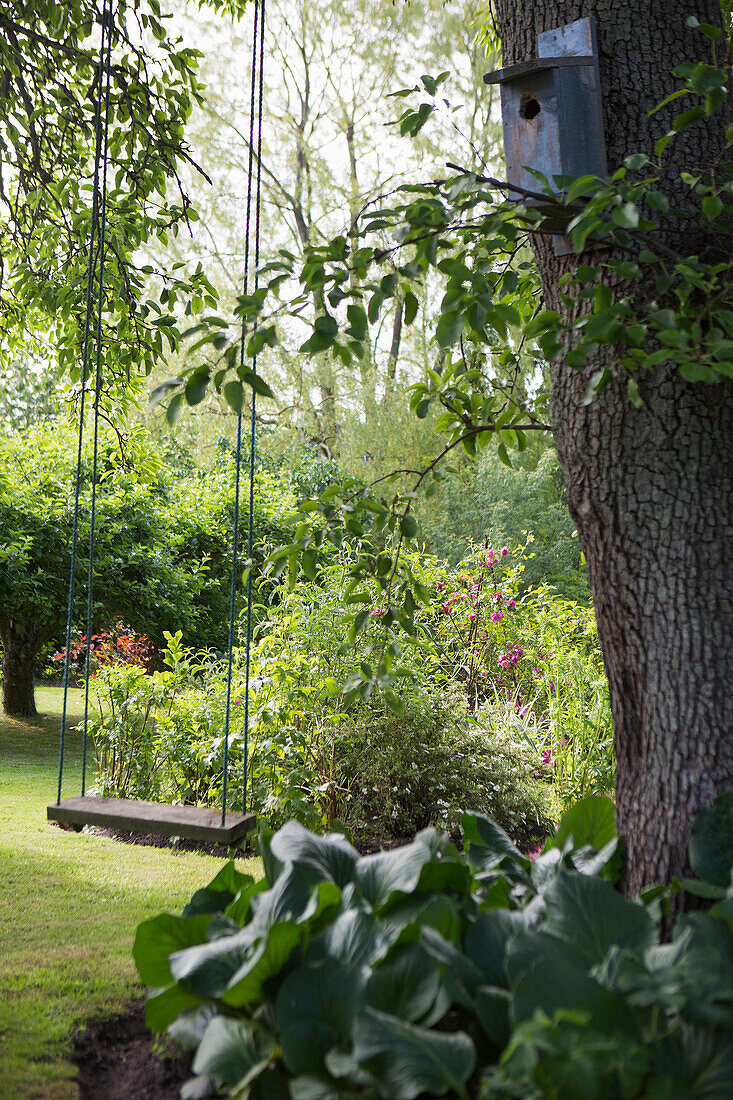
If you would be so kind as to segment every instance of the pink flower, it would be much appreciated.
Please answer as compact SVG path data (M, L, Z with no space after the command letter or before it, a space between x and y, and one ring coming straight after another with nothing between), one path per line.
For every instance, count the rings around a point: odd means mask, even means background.
M382 617L385 613L385 609L376 608L370 611L370 617Z
M500 552L502 557L504 557L508 556L509 552L508 548L506 546L502 547Z
M494 600L498 602L502 600L503 596L502 592L498 591L496 591L493 596Z
M503 617L503 612L499 611L495 611L497 612L492 613L491 618L494 622L500 622Z
M507 600L507 608L512 609L516 608L516 602L514 599L511 599Z
M444 587L444 583L443 581L440 581L436 582L436 588L438 592L442 591Z
M475 621L476 619L476 614L475 612L471 612L468 617L470 621Z

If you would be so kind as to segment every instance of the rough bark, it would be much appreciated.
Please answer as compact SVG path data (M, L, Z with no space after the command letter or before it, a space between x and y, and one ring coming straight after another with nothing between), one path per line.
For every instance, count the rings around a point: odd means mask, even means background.
M6 713L13 716L31 718L37 715L34 691L34 669L36 659L41 649L53 634L53 629L45 625L24 622L14 619L0 621L0 634L3 646L3 706Z
M733 784L733 461L733 382L710 386L686 383L672 369L657 369L639 384L645 407L636 410L629 402L622 379L587 408L581 404L588 376L604 362L601 352L583 373L559 363L552 371L552 419L570 507L586 559L610 689L617 758L616 822L628 845L624 884L627 893L686 870L688 829L695 812ZM590 14L597 22L608 161L612 172L630 152L649 151L680 106L650 119L646 112L677 86L670 72L679 62L704 58L703 40L684 25L690 13L709 23L720 23L720 6L714 0L541 0L496 0L505 65L536 56L536 34ZM721 140L716 120L692 128L669 147L672 167L712 160ZM558 309L557 280L576 261L556 258L549 243L538 243L536 254L548 304ZM685 253L700 246L687 235L675 243Z

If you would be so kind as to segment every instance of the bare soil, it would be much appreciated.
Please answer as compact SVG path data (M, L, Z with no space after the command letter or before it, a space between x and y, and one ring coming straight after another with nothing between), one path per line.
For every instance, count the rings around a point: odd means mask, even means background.
M154 1035L144 1024L144 1001L131 1001L119 1015L92 1020L73 1036L74 1049L71 1060L77 1067L80 1100L179 1100L180 1087L191 1075L191 1055L174 1047L161 1048Z

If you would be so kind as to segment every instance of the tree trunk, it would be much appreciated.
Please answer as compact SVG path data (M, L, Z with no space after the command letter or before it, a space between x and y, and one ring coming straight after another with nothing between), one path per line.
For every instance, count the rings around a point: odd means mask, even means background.
M21 623L17 620L8 620L0 623L0 631L3 647L3 708L8 715L26 718L31 718L37 715L34 691L34 673L35 661L43 645L52 635L52 630L48 628L40 628L34 624Z
M561 364L552 367L552 421L571 511L586 559L610 690L617 759L617 825L628 844L623 886L628 894L687 870L687 841L692 816L720 792L733 786L733 467L733 383L688 384L671 368L657 368L639 382L644 408L631 406L622 376L587 408L582 402L589 375L610 360L606 350L580 372ZM630 152L648 152L682 107L678 103L650 119L646 113L678 85L670 71L683 61L703 59L706 40L685 26L692 11L704 22L721 24L718 0L604 0L496 0L505 66L537 55L536 34L588 15L596 16L609 170L613 172ZM721 146L722 126L714 118L685 131L668 148L671 188L678 168L712 160ZM575 258L556 258L548 240L535 247L548 306L563 310L556 289L559 277L575 265ZM684 254L700 246L681 237L675 242Z

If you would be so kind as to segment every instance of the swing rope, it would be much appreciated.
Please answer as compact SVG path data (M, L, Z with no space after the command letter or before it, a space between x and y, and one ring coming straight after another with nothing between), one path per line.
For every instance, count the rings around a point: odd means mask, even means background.
M95 382L95 393L93 427L93 454L89 540L88 553L86 627L85 676L85 692L83 734L82 781L81 794L85 796L87 759L89 695L93 598L93 570L95 546L96 516L96 497L98 466L99 407L101 394L102 376L101 362L102 356L102 316L104 292L105 243L107 208L107 172L109 149L109 113L111 74L111 10L109 16L110 25L108 35L105 69L105 93L104 146L102 156L102 188L100 230L100 249L97 311Z
M65 638L65 655L63 679L63 697L60 736L57 804L61 803L67 719L69 674L71 658L71 639L78 544L85 402L93 308L94 284L98 256L100 265L97 326L96 331L96 364L92 506L90 521L87 606L86 670L87 684L85 697L82 790L84 795L87 741L88 691L90 649L92 582L98 437L98 411L101 382L101 320L106 218L106 173L108 157L108 126L111 64L112 0L104 0L101 22L100 51L97 67L97 94L95 106L95 149L92 203L82 356L82 364L71 550ZM100 172L103 177L103 189L100 197ZM99 223L99 244L97 250L96 237Z
M258 274L260 238L261 180L265 0L254 0L248 172L246 208L244 272L243 282L244 294L248 294L254 159L257 163L255 196L254 265L254 289L258 288ZM232 562L230 590L226 703L224 734L224 753L222 799L222 826L226 817L228 762L231 716L231 693L233 670L233 646L238 560L238 534L240 505L243 414L240 407L237 419L235 470L235 497L232 542ZM253 521L254 503L256 398L253 388L251 402L249 464L249 501L247 553L245 676L243 742L242 812L246 814L249 725L250 666L252 625ZM244 367L246 343L246 325L243 319L240 341L239 366ZM257 127L255 154L255 106ZM252 361L252 370L256 369L256 354Z
M81 795L85 795L86 783L93 590L99 439L99 410L102 387L102 352L105 246L107 211L107 173L109 153L109 121L111 74L112 0L103 0L99 57L96 77L94 174L85 309L72 536L67 607L57 805L61 804L65 750L74 599L76 582L86 389L89 370L89 353L94 305L94 285L99 263L96 327L96 359L93 412L93 449L86 605L85 685ZM253 196L255 205L254 230L254 286L257 290L260 241L262 116L263 110L264 45L265 0L255 0L254 6L244 272L244 294L248 291ZM226 822L228 761L231 718L231 695L238 553L243 417L240 407L237 420L236 465L229 618L227 680L222 791L222 827ZM242 805L246 814L248 757L250 669L252 626L252 579L256 404L254 388L251 403L249 461L249 506L247 547L248 563L246 601L245 689L243 741L244 751ZM246 328L243 320L240 342L240 369L245 366ZM257 355L252 358L252 369L256 371Z

